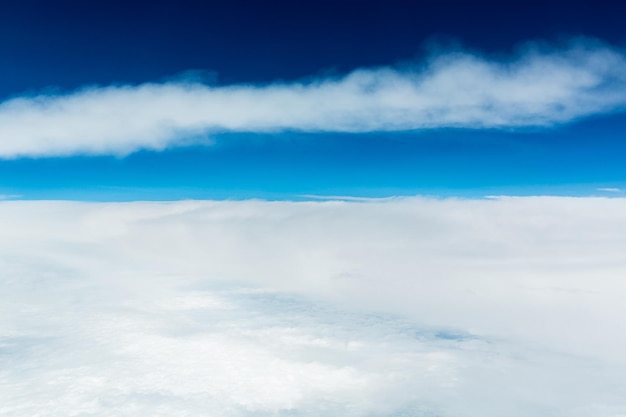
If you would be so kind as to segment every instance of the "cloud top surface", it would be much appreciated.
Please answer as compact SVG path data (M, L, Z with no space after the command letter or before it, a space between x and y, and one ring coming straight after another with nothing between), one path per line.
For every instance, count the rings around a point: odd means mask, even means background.
M626 414L623 377L626 371L624 326L623 279L626 274L626 200L618 198L501 198L489 200L453 200L405 199L359 202L262 202L93 203L4 201L0 203L0 376L0 414L4 416L202 416L233 417L258 416L428 416L471 417L574 416L579 417L618 416Z

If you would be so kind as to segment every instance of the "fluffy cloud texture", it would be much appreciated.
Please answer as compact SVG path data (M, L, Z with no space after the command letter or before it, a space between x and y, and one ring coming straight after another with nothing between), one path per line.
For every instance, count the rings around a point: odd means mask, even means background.
M626 199L543 197L482 200L397 199L357 202L261 202L90 203L5 201L0 203L0 416L98 416L461 416L472 417L531 416L616 417L626 415L625 305L626 249Z
M451 127L456 128L503 128L550 126L584 117L623 110L626 100L626 57L622 51L598 44L579 42L562 49L528 48L513 59L496 60L464 52L439 54L420 64L411 66L358 69L342 77L320 78L309 81L260 85L211 86L192 82L173 82L86 88L72 93L11 98L0 104L0 158L83 154L125 154L141 149L163 149L167 147L206 142L208 135L221 132L279 132L283 131L332 132L400 131Z

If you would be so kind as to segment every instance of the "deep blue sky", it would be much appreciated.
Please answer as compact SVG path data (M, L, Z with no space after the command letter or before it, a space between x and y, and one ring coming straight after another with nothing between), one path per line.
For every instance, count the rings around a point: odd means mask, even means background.
M596 37L618 45L626 42L623 18L626 14L626 3L615 1L455 1L443 0L432 2L404 1L305 1L297 2L153 0L62 1L23 0L0 2L0 55L2 59L0 93L4 95L48 87L74 88L85 84L157 80L191 70L215 71L222 83L267 81L304 77L330 71L344 72L355 67L392 64L398 61L413 59L424 52L425 42L443 43L456 42L484 52L508 53L520 43L530 40L550 41L582 35Z
M192 70L218 84L251 83L298 79L324 74L341 74L358 67L385 65L418 59L434 47L458 43L471 50L496 56L509 54L526 41L559 42L577 36L593 37L618 47L626 45L626 3L589 1L511 2L406 2L394 1L367 2L137 1L40 1L26 0L0 3L0 98L45 91L68 91L85 85L163 81ZM104 157L43 158L0 161L0 193L35 198L113 199L228 198L291 198L304 194L381 196L403 194L463 195L556 193L565 194L593 194L598 187L624 187L626 180L625 116L615 115L599 117L543 131L481 131L445 130L383 134L330 134L220 135L214 147L192 147L163 152L141 152L124 158Z

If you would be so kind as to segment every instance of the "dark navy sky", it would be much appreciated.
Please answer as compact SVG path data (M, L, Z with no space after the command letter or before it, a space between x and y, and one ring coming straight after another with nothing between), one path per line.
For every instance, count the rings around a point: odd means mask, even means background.
M465 2L443 0L432 2L404 1L301 1L297 2L153 0L149 1L68 1L21 0L0 2L0 56L2 60L0 92L4 95L48 87L74 88L85 84L157 80L191 70L203 70L216 72L221 83L267 81L305 77L326 72L344 72L355 67L393 64L398 61L413 59L423 53L430 43L446 44L456 42L483 52L508 53L520 43L532 40L551 41L584 35L623 45L626 39L623 20L626 15L626 3L615 1L537 1Z
M308 1L294 2L226 1L43 1L24 0L0 2L0 94L1 98L44 91L64 91L95 84L156 82L193 74L219 84L269 82L343 73L358 67L386 65L417 59L435 48L459 44L471 50L492 55L510 54L525 41L564 42L576 36L594 37L617 47L626 46L626 3L590 1L503 2L403 1L355 2ZM85 157L0 160L0 193L35 198L117 199L222 198L291 198L303 194L334 194L376 196L403 194L477 195L493 193L554 193L587 194L598 188L623 186L626 180L624 164L626 120L620 115L595 118L540 133L520 132L443 130L417 133L350 135L292 134L288 141L281 135L222 135L212 148L193 147L164 152L141 152L122 159L114 157Z

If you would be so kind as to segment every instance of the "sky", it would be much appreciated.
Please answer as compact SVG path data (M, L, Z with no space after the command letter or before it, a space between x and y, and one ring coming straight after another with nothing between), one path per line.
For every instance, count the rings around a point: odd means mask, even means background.
M624 33L620 18L626 10L617 2L438 2L428 5L411 2L335 2L285 3L172 1L130 2L4 2L0 7L0 112L2 144L0 151L0 194L25 199L65 199L107 201L246 198L299 199L307 195L337 195L375 197L417 195L478 197L491 194L540 195L593 195L624 187L625 175L620 156L625 150L620 134L624 127Z
M596 1L490 2L338 1L284 2L160 0L60 1L0 1L0 417L111 417L626 417L626 306L626 167L626 54L625 3Z

